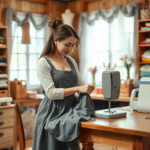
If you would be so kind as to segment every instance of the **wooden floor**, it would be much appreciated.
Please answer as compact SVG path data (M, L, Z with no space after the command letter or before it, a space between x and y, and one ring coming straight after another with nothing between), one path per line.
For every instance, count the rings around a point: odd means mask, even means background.
M112 147L111 146L107 146L99 144L96 144L95 142L94 146L94 150L128 150L126 149L121 149L123 148L114 149L116 148L112 149ZM26 140L26 147L29 148L27 147L32 147L32 139L28 139L30 140ZM17 144L17 149L15 150L19 150L19 141ZM80 149L82 147L80 143Z

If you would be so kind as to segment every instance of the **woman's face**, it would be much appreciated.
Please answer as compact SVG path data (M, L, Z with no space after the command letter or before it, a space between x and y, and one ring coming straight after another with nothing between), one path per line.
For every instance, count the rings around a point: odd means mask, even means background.
M69 37L64 40L59 42L60 41L56 41L58 40L54 38L54 42L56 45L57 49L59 53L60 54L64 56L68 55L74 48L75 44L76 44L77 40L74 36L70 36L72 37Z

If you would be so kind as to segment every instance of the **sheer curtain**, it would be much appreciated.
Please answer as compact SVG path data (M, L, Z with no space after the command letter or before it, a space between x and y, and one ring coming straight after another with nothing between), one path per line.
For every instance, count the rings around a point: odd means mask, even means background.
M126 79L126 73L127 75L125 68L123 67L123 63L120 59L120 57L126 54L132 56L134 55L133 49L134 24L134 16L132 17L125 17L120 11L114 19L110 23L103 20L104 19L100 16L95 20L93 21L92 25L90 25L85 22L82 24L83 28L81 36L80 55L80 71L83 78L86 84L90 84L92 83L92 79L90 71L89 73L87 68L97 66L98 72L97 70L96 77L96 83L98 86L101 85L102 73L105 69L103 66L103 62L104 63L106 64L111 63L111 67L113 67L115 63L118 66L114 69L120 71L121 75L121 79ZM134 67L133 67L130 74L131 78L135 79L134 71Z

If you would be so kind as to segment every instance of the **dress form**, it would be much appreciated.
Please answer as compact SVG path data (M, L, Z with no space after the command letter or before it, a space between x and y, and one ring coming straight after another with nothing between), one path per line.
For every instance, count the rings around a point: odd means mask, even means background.
M73 25L74 13L72 13L70 9L66 9L64 13L61 14L63 22L63 23L68 25L72 27L73 29Z

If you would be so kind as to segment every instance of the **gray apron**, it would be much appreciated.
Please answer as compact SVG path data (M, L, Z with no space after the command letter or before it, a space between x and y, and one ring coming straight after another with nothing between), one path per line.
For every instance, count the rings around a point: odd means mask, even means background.
M83 121L92 120L96 120L90 116L95 112L95 108L93 102L88 94L82 93L80 95L78 99L75 96L75 94L66 97L65 96L63 100L50 100L47 96L44 90L43 89L44 98L40 104L38 110L35 121L34 127L33 140L32 149L35 150L80 150L79 145L79 141L76 139L79 135L80 123ZM68 88L77 86L78 77L76 72L74 66L69 58L67 56L66 58L72 69L71 71L67 71L57 70L51 62L47 56L44 56L51 68L51 74L56 88Z

